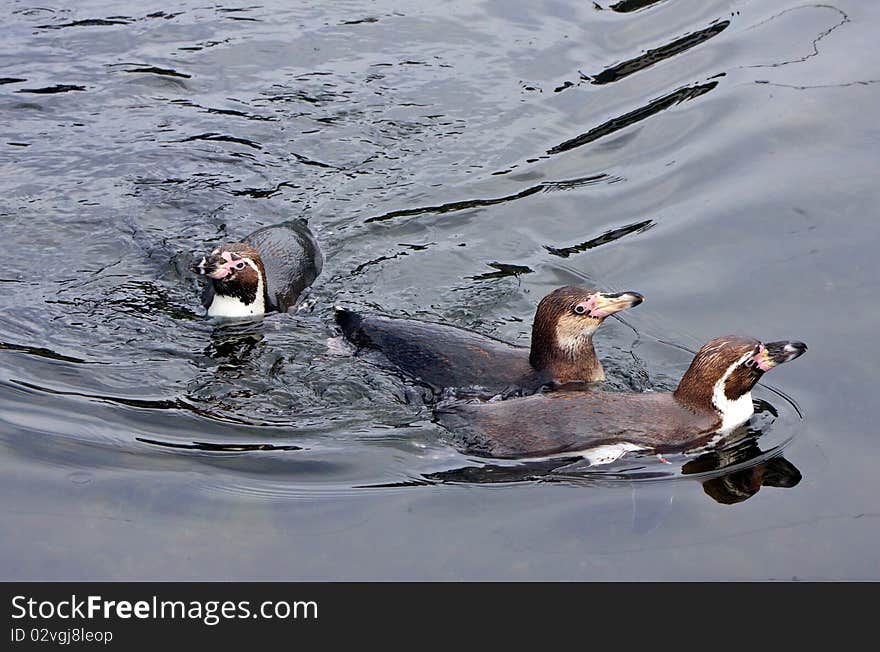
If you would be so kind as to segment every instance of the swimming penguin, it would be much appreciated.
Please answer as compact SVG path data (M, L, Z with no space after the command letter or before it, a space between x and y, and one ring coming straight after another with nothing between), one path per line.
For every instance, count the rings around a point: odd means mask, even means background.
M201 297L209 317L239 318L260 316L269 311L285 312L296 304L304 290L309 287L320 273L323 265L323 257L316 241L304 219L297 219L257 230L239 242L220 245L192 265L192 272L209 277L209 281Z
M727 336L712 340L699 350L675 391L670 393L557 392L486 403L453 402L437 407L437 420L452 433L465 452L495 458L537 457L577 453L600 462L613 461L628 451L642 449L659 453L683 451L709 442L714 436L727 434L750 419L754 410L750 391L764 373L775 366L797 358L807 350L806 345L797 341L762 342L747 337Z
M532 329L531 348L515 346L494 338L451 325L378 315L363 315L337 307L336 319L345 337L357 346L381 351L390 363L410 377L436 391L451 388L477 390L487 397L503 392L532 393L545 386L578 382L593 383L605 380L604 371L593 350L592 335L608 315L641 304L643 296L635 292L605 293L581 286L564 286L543 297L537 308Z

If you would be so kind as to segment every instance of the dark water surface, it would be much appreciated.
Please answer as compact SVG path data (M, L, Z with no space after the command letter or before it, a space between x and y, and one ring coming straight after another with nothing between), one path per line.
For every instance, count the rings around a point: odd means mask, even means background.
M387 2L84 2L51 4L14 0L4 3L0 43L0 236L6 260L0 273L0 553L3 579L880 579L880 481L875 401L880 296L877 288L880 4L855 0L833 2L688 0ZM701 342L730 332L809 343L808 355L769 374L751 436L728 450L669 461L632 456L606 469L487 462L462 456L447 443L416 388L358 358L328 351L334 304L457 323L525 344L535 304L552 287L586 279L610 290L640 290L647 302L604 326L596 340L613 388L672 388ZM246 326L216 329L204 319L188 263L196 251L294 216L307 217L326 253L325 271L312 290L313 307Z

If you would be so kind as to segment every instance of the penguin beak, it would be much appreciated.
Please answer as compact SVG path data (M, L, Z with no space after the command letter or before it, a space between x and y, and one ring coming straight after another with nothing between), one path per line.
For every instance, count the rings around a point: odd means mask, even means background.
M195 261L191 264L190 269L193 272L200 275L206 275L210 270L207 258L203 256L200 260Z
M796 341L778 341L765 344L762 351L755 356L759 367L766 371L768 369L795 359L807 351L807 345L802 342Z
M618 293L599 293L594 296L594 304L591 310L591 316L599 318L603 318L615 313L641 304L644 300L644 296L639 293L630 291Z
M217 271L218 267L225 262L219 255L211 255L207 256L204 256L200 259L193 262L190 268L194 273L201 275L210 275Z

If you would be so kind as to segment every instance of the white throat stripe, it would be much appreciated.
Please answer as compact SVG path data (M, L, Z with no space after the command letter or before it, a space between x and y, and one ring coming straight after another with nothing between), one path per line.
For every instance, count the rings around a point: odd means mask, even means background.
M726 433L744 423L752 416L754 409L751 392L747 392L742 396L734 400L728 399L725 393L725 385L728 379L735 369L753 355L751 351L744 355L729 367L713 387L712 402L714 406L721 414L722 422L719 432Z
M257 272L258 280L255 300L251 303L246 304L236 297L215 294L207 313L211 317L223 317L234 318L261 315L265 314L265 294L263 277L257 265L249 258L241 259Z

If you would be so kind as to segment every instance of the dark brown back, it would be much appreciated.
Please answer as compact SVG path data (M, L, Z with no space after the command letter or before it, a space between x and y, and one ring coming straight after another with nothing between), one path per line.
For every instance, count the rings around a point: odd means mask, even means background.
M469 403L459 402L439 407L436 413L438 421L453 433L457 443L467 452L499 458L538 456L589 449L603 444L630 443L654 449L660 452L678 450L697 445L711 437L720 422L715 414L691 410L677 402L670 393L636 393L588 392L557 392L490 403Z
M278 310L284 312L297 303L305 289L311 285L321 272L323 264L323 258L316 240L309 229L305 220L297 219L257 230L245 238L245 242L259 251L263 264L267 281L267 310Z

